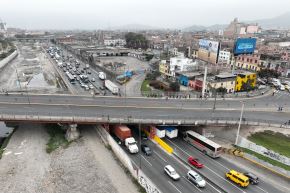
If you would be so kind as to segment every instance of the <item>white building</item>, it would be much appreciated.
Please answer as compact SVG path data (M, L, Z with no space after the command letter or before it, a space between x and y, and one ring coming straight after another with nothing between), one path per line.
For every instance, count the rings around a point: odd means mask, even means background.
M104 41L104 45L107 46L125 46L126 45L126 41L123 39L105 39Z
M218 63L221 64L228 64L228 66L231 62L231 53L228 51L220 51L219 54Z
M175 77L175 72L186 72L195 70L195 69L197 66L197 62L193 61L192 59L186 58L185 59L184 55L179 55L179 56L171 58L170 59L170 75L174 77Z

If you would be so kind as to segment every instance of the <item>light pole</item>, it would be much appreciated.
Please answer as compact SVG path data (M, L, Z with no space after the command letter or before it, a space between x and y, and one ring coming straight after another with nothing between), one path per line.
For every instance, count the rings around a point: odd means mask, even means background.
M213 112L216 108L216 104L217 92L216 88L214 88L215 98L213 108Z
M244 101L241 101L242 105L241 113L240 116L238 128L236 136L235 145L237 145L238 141L239 134L240 132L240 128L243 115L244 107Z
M26 84L25 88L26 88L27 99L28 99L29 104L30 106L30 101L28 93L27 84Z
M139 145L139 151L141 151L141 145L142 141L141 136L141 124L139 121L139 129L138 127L139 131L139 142L140 140ZM141 153L139 153L139 159L140 157L139 163L139 167L141 171Z

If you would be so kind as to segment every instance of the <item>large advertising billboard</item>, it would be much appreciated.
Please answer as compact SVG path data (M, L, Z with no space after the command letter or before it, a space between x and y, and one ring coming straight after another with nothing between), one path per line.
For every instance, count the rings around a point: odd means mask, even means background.
M234 52L235 55L244 54L250 54L254 53L254 52L256 45L256 39L254 38L238 38L235 45Z
M200 38L199 43L198 58L204 61L214 64L216 64L218 59L219 47L219 42L209 40L201 39Z

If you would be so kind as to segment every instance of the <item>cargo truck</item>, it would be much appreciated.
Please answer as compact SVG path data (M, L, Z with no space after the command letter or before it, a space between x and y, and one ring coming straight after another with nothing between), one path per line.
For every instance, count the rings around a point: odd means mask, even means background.
M105 80L104 84L105 82L105 87L113 93L111 94L118 94L119 93L119 89L118 86L117 86L112 82L109 80Z
M132 136L131 131L127 126L123 125L115 125L112 129L113 134L124 144L130 153L138 153L138 148L137 144L135 140Z

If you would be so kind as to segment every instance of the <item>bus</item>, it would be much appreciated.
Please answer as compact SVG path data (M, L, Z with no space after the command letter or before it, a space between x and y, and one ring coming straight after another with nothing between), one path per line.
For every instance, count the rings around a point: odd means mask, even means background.
M185 141L189 143L204 153L214 158L220 157L222 151L222 147L216 143L197 133L193 131L186 131L183 136Z
M75 84L75 78L71 73L67 72L66 73L69 80L72 84Z

